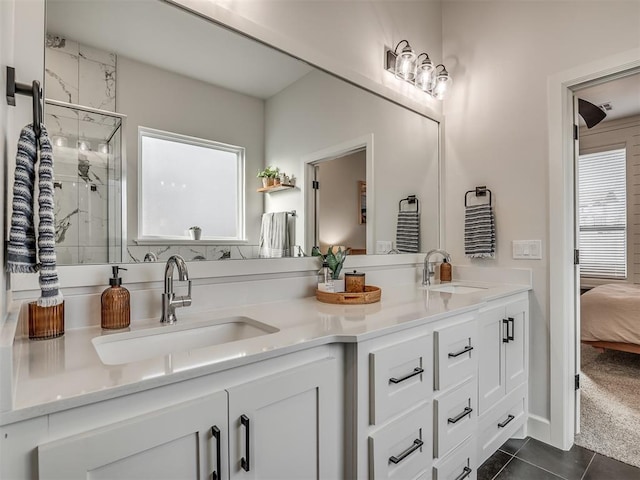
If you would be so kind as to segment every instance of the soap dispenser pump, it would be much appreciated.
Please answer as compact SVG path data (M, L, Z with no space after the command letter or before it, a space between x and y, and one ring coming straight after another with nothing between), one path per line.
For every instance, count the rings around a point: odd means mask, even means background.
M103 292L101 298L101 327L104 329L120 329L129 327L130 323L130 294L128 290L121 286L122 280L119 276L119 270L127 270L118 266L112 266L113 275L109 280L110 287Z

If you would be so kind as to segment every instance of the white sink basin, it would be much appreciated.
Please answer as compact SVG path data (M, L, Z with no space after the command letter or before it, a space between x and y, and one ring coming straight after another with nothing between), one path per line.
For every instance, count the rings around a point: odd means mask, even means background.
M463 294L473 293L479 291L486 290L486 287L470 286L472 285L454 284L456 283L451 284L447 283L448 284L442 284L430 286L428 289L432 291L448 293Z
M278 332L277 328L244 316L234 316L220 319L179 323L172 325L160 325L156 327L135 331L102 335L91 340L102 362L106 365L117 365L199 348L227 343L273 333Z

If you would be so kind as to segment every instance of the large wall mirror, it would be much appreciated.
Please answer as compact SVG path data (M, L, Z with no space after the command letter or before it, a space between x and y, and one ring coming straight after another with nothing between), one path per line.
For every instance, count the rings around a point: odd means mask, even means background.
M57 255L61 265L162 261L175 252L190 260L212 260L309 255L312 246L342 245L355 254L385 253L396 246L398 210L413 211L419 205L419 252L439 246L439 124L433 120L278 51L161 0L137 2L46 0L45 91L45 121L54 145ZM276 179L258 177L268 166L279 171ZM414 194L420 203L401 202Z

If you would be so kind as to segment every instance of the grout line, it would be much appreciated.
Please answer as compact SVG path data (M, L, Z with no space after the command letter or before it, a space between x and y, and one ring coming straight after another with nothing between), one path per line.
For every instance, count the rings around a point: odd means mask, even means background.
M585 477L588 470L592 463L595 458L596 454L597 453L593 452L593 455L584 472L580 480L583 480Z
M515 457L512 454L511 457L501 468L494 476L491 480L495 480L506 467ZM506 453L508 452L503 452Z
M552 471L526 460L519 457L516 457L516 458L537 468L547 472L559 478L564 480L568 480L568 479Z

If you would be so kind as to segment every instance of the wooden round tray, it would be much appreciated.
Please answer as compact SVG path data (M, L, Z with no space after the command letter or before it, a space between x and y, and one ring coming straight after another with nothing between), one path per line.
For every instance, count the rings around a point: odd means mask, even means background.
M381 298L381 291L380 287L367 285L365 288L365 292L361 293L353 293L345 292L335 293L316 290L316 297L318 301L325 303L348 305L365 304L379 302Z

